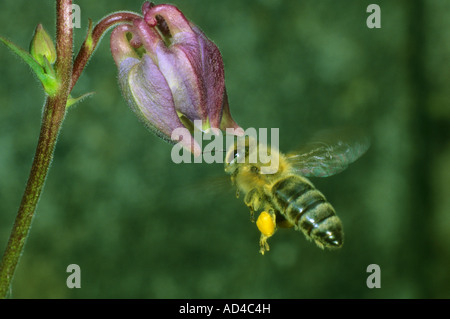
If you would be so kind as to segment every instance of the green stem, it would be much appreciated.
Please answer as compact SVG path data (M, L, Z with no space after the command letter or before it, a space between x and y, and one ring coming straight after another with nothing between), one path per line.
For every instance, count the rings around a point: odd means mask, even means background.
M77 81L88 61L105 32L114 25L121 23L130 23L141 16L131 12L117 12L106 17L97 24L93 30L90 28L86 39L74 63L72 59L73 49L73 33L71 13L72 0L57 0L57 37L56 42L57 60L55 66L56 75L60 85L56 93L48 97L44 111L39 139L29 178L15 222L0 266L0 298L5 298L8 294L13 276L30 230L33 217L52 159L59 132L65 115L67 102L70 92Z
M0 268L0 298L5 298L9 290L10 284L21 254L23 250L25 242L30 230L32 220L47 174L52 158L58 134L64 116L64 112L65 103L64 99L48 98L45 108L43 117L43 121L34 160L29 178L15 222L2 261Z
M72 24L70 16L71 12L72 0L57 0L57 60L55 66L57 76L60 82L58 90L54 96L49 96L46 103L43 115L41 129L38 143L30 174L20 207L4 254L0 266L0 298L5 298L10 290L11 282L26 241L30 231L33 217L52 159L57 139L65 114L67 99L70 91L71 83L72 66L73 32Z

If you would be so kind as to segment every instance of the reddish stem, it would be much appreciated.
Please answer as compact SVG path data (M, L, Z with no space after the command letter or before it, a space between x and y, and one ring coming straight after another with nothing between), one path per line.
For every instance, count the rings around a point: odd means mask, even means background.
M60 83L58 90L54 96L48 97L43 114L40 134L38 143L30 174L22 200L7 246L0 265L0 298L5 298L8 294L11 284L11 282L31 228L32 221L40 195L41 195L44 184L52 159L57 139L65 113L66 105L71 85L73 42L73 31L71 19L72 7L72 0L58 0L57 5L57 43L56 47L57 55L57 60L55 66L56 73Z
M141 19L142 17L136 13L128 12L117 12L106 17L99 22L94 28L92 32L91 38L89 32L75 60L73 69L72 78L71 90L76 83L92 54L95 50L99 42L108 29L117 24L122 23L132 23L136 19Z

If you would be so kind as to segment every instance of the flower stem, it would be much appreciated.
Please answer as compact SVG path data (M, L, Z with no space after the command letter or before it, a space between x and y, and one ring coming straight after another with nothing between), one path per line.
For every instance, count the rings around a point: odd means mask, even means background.
M64 115L65 102L60 99L48 98L44 112L42 125L39 140L29 178L15 222L0 267L0 298L5 298L9 290L10 284L25 243L29 233L33 216L43 187L52 158L53 153L56 143L57 137Z
M8 296L13 276L31 228L32 221L52 159L60 129L65 116L68 97L72 89L105 32L114 25L121 23L130 23L141 16L131 12L117 12L102 19L92 31L91 25L86 39L75 61L72 60L73 50L73 31L71 15L72 9L72 0L56 0L57 14L57 29L56 46L57 58L55 66L56 76L59 82L57 92L47 98L43 115L39 139L34 159L28 181L10 237L0 265L0 299Z
M57 76L60 82L60 85L56 94L47 98L43 115L41 129L38 143L30 174L22 200L7 246L0 265L0 298L5 298L8 294L13 276L31 228L31 224L36 208L52 159L57 139L65 114L67 99L70 91L72 70L73 30L70 16L72 11L72 0L58 0L56 5L57 11L57 60L55 66Z

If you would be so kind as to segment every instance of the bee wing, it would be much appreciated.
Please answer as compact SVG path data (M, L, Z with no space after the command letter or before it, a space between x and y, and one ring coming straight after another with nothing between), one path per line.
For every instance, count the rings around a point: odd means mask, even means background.
M332 136L334 137L316 138L316 142L311 142L307 144L302 148L297 151L286 154L286 158L296 172L307 177L328 177L339 173L346 169L348 165L355 161L366 152L370 145L370 141L366 136L357 138L351 137L337 133Z
M193 181L186 182L186 184L179 187L180 189L179 194L183 194L188 197L199 196L199 194L208 197L213 197L224 194L227 196L234 193L235 189L233 186L229 176L227 175L212 175Z

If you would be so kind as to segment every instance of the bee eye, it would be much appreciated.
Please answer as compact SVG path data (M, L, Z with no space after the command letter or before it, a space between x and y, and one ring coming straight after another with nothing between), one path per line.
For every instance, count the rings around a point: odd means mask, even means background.
M235 143L233 148L228 151L226 158L226 163L229 164L236 163L238 158L242 158L244 159L248 157L250 150L250 146L247 140L246 142L243 146L242 143Z
M230 150L227 155L225 161L226 165L229 165L236 162L237 157L239 156L237 148L234 148L234 150Z

